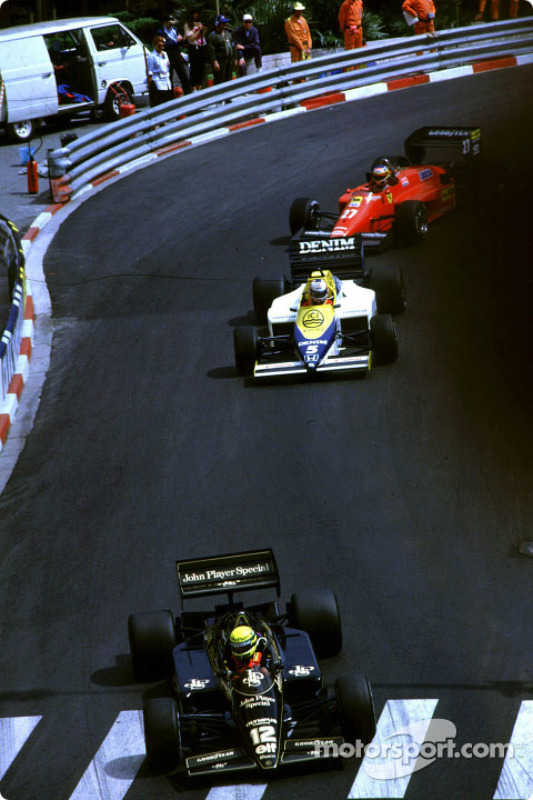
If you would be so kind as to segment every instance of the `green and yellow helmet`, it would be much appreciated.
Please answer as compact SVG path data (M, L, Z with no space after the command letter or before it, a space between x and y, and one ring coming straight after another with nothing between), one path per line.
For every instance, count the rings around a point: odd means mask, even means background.
M233 629L230 635L230 645L232 654L234 658L239 659L251 658L257 649L258 643L258 639L257 635L253 629L247 625L240 625Z

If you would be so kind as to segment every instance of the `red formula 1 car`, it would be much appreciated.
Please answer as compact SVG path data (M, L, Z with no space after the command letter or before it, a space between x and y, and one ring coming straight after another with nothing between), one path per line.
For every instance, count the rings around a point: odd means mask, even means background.
M407 245L419 243L426 237L429 223L456 207L456 172L459 165L464 166L481 152L481 130L477 127L454 128L450 127L432 128L426 127L417 130L408 137L404 144L406 156L376 158L367 177L367 182L353 189L347 189L339 199L339 212L322 212L317 201L306 198L296 198L291 207L289 217L290 230L293 235L302 230L304 237L323 236L325 231L329 231L331 237L343 237L361 234L365 245L382 247L394 244ZM432 150L432 163L425 163L427 150Z

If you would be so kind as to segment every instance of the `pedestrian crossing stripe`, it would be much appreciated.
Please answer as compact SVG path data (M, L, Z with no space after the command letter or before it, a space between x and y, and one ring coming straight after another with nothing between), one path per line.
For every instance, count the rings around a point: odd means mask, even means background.
M69 800L123 800L135 778L146 756L142 713L139 709L120 712L92 761L88 766ZM533 800L533 701L523 701L520 707L493 800ZM376 751L392 739L408 742L410 735L418 743L440 741L435 735L436 723L442 729L443 722L455 730L455 726L448 720L434 719L438 699L415 700L388 700L380 717L372 745ZM402 758L400 766L388 763L382 753L376 758L374 751L373 757L364 756L348 796L349 800L384 800L404 798L413 774L431 762L418 755L408 759ZM0 718L0 781L4 777L43 716ZM233 785L214 786L208 792L206 800L262 800L268 784L250 782Z
M385 757L373 758L366 754L348 796L349 800L377 798L403 798L412 775L416 768L417 756L399 761ZM424 700L416 699L412 700L388 700L378 721L375 737L372 743L373 752L384 751L386 743L390 743L392 737L398 737L408 745L410 736L407 730L411 731L416 730L417 742L423 742L432 719L438 700L434 699Z
M40 716L22 716L20 717L0 718L0 780L2 779L22 748L42 717Z
M495 795L493 800L533 800L533 701L522 701L511 737L512 750L506 754Z

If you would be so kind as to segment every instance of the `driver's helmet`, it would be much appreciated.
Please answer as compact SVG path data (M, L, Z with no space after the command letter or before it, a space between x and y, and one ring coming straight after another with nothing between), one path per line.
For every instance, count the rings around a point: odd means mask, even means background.
M258 646L258 636L252 628L246 625L240 625L232 630L230 637L230 645L232 654L235 659L242 660L251 658L255 652Z
M328 298L329 291L327 282L322 278L315 278L310 283L310 300L312 304L323 304Z
M372 181L375 186L382 188L386 185L392 174L391 169L385 164L379 164L374 167L372 174Z

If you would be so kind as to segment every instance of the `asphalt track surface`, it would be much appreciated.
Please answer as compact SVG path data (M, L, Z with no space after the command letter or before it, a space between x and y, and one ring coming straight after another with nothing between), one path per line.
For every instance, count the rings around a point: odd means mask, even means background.
M388 699L438 698L437 716L454 721L458 742L508 742L522 701L532 697L532 561L517 555L517 543L532 536L532 351L530 252L531 241L529 132L533 113L532 69L500 71L335 107L236 135L132 174L86 201L61 227L44 261L57 325L50 367L34 429L0 501L1 717L43 716L0 785L7 800L68 800L119 713L140 708L142 695L162 688L135 684L129 670L126 620L130 611L178 607L173 560L272 545L280 565L284 595L308 586L332 586L343 610L345 645L342 655L324 664L326 678L351 669L366 671L373 684L378 715ZM403 265L409 308L397 322L402 354L395 365L374 369L366 378L255 386L238 378L233 368L232 327L251 319L251 280L255 274L274 276L287 271L287 210L294 196L309 195L331 209L345 186L357 184L375 156L399 153L405 135L423 124L483 125L487 177L459 211L435 224L423 246L378 257ZM445 760L415 774L406 798L489 800L494 795L503 759ZM265 792L266 800L347 798L360 762L273 778ZM211 784L188 785L150 775L144 765L127 793L127 800L205 797ZM132 763L117 756L112 769L127 776Z

